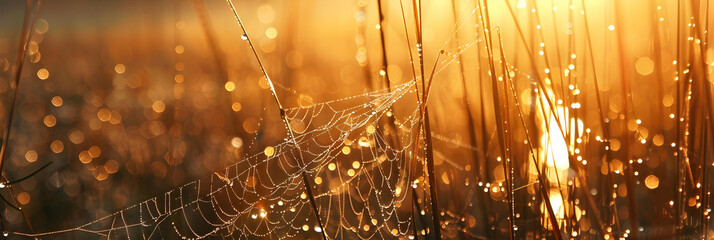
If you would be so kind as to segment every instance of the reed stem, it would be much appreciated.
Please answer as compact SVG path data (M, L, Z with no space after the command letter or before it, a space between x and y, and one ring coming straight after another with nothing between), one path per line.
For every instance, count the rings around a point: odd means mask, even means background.
M254 56L258 63L262 72L268 83L273 97L279 109L280 115L286 127L290 140L298 151L298 167L300 168L302 180L307 194L311 204L313 212L321 230L321 234L324 240L328 240L326 230L322 223L317 205L313 194L311 185L305 168L307 167L304 162L303 153L294 135L294 132L290 124L284 109L278 97L273 83L268 74L257 53L249 35L240 18L231 0L227 0L228 3L239 25L244 33L245 39L248 43Z
M33 6L33 0L27 0L22 30L18 46L18 50L16 54L15 65L17 67L14 78L14 87L13 96L6 124L5 131L2 143L0 147L0 176L3 181L7 182L6 176L3 168L6 161L8 149L9 140L11 133L14 116L17 105L20 82L22 71L27 53L27 47L32 35L33 29L38 16L38 12L41 4L41 0L37 0ZM31 232L35 231L27 215L18 204L11 185L6 185L11 198L15 203L16 207L3 198L10 206L20 211L25 221ZM3 216L0 213L0 226L2 226L4 231L5 224ZM30 14L34 6L34 14ZM29 16L33 16L31 21Z

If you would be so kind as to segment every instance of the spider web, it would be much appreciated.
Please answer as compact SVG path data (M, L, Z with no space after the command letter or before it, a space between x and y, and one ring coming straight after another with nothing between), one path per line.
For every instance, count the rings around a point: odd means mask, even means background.
M312 176L315 197L326 232L330 238L337 238L349 232L363 238L370 238L381 234L406 235L412 223L410 204L404 204L415 170L407 161L419 124L418 111L414 111L397 123L403 147L397 149L389 145L388 135L377 130L379 120L387 118L393 104L403 100L405 95L413 92L414 82L394 86L391 91L381 90L348 98L314 105L310 107L286 109L286 114L295 131L296 142L300 147L305 165L303 169L297 167L298 149L289 140L271 147L273 154L259 153L244 159L208 177L194 181L155 197L75 228L38 234L9 233L13 235L32 237L67 234L89 234L115 239L190 238L204 238L209 236L286 238L307 232L319 236L320 229L312 212L300 175L303 170ZM351 102L364 103L350 106Z
M304 107L284 109L295 139L287 139L276 145L266 147L264 151L244 158L220 171L124 209L74 228L41 233L7 232L9 236L24 237L76 238L97 237L104 239L147 239L260 238L281 239L299 236L303 238L319 238L324 233L329 238L388 238L396 236L413 238L416 228L420 235L428 234L431 223L428 208L429 203L426 167L421 153L424 149L420 115L414 97L417 82L422 80L418 77L410 81L372 92ZM437 62L435 76L456 61L458 56L481 40L479 38L472 42L458 46ZM310 176L310 183L323 227L319 225L310 203L305 184L300 176L304 172ZM448 43L469 18L476 14L474 10L467 18L458 20L442 49L449 47ZM448 212L443 222L459 221L459 216ZM434 140L458 143L446 137L435 135ZM400 114L394 113L396 104L407 110ZM476 151L472 145L456 145Z
M452 197L439 207L437 213L429 211L432 197L426 179L430 177L423 158L425 149L417 89L422 79L417 76L407 82L372 92L298 108L281 109L294 139L285 139L210 175L114 213L74 228L41 233L5 232L13 237L131 239L194 239L215 238L234 239L337 238L362 239L385 238L413 238L417 235L428 235L434 226L444 230L447 237L460 233L462 238L481 238L473 226L484 227L484 233L511 230L524 238L540 238L543 233L567 221L575 222L585 215L585 207L577 204L580 195L589 197L597 195L597 189L573 183L587 184L574 176L579 166L571 168L569 163L556 166L555 159L566 159L579 150L568 150L568 146L586 146L589 135L575 130L573 135L563 130L584 128L578 120L571 117L562 103L552 106L534 100L557 98L556 85L528 87L533 100L531 114L543 123L537 128L548 133L539 136L543 151L532 156L534 163L527 162L520 174L506 175L502 155L495 159L498 165L494 168L484 167L486 172L494 171L493 177L475 175L475 179L452 177L459 174L467 175L476 166L462 165L441 149L434 149L434 155L447 166L437 173L443 182L465 179L460 186L452 185ZM451 66L468 49L480 42L480 37L467 44L448 44L477 11L473 10L466 18L458 17L441 49L447 50L435 64L433 77ZM585 220L571 236L597 235L601 228L621 232L615 200L620 192L604 188L599 200L611 202L614 223L602 224L593 200L589 200L591 214L597 221ZM463 150L479 152L475 147L432 132L432 139ZM538 166L542 164L549 183L540 180L552 197L541 199L536 193ZM529 73L510 65L511 77L533 83ZM518 101L516 87L511 84L516 110L506 109L509 113L517 113L526 132L526 127ZM546 221L546 202L559 204L552 210L553 222ZM487 73L494 80L503 81L504 75L497 76L493 66ZM527 136L515 136L516 142L526 145L531 141ZM502 202L510 201L511 216L505 215ZM604 161L602 175L610 174L610 164ZM471 208L473 202L482 202L482 212ZM440 216L440 226L431 225L436 213ZM564 119L565 129L554 127L561 121L555 117ZM490 147L484 138L484 147L493 151L501 146ZM293 93L297 92L276 83L278 87ZM524 155L516 158L530 160L526 150ZM503 69L510 66L502 56ZM575 188L584 190L584 194L576 193ZM458 16L464 16L465 6ZM567 207L566 202L572 200L573 204ZM525 230L531 225L538 229ZM501 210L489 208L500 205ZM521 198L516 206L514 198Z

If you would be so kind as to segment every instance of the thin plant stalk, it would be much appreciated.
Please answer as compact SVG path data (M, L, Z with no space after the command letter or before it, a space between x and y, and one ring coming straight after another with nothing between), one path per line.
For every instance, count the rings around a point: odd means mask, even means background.
M486 151L489 142L486 124L486 114L484 114L486 110L483 89L485 88L483 78L481 71L477 71L479 89L478 87L479 95L479 108L482 113L480 116L481 145L480 149L484 149L481 154L481 164L478 169L478 175L481 176L481 181L490 181L490 168ZM491 205L489 200L483 200L478 202L480 203L482 210L482 219L484 223L489 222L488 213ZM488 225L484 224L483 229L486 235L489 239L494 237L491 230ZM476 56L477 62L477 66L481 67L481 58L480 56L481 48L476 48L477 52ZM479 191L479 193L482 197L482 199L488 199L489 197L487 193ZM479 6L478 1L475 1L475 8ZM464 83L464 88L466 88L466 84ZM475 129L473 132L475 135ZM476 144L475 140L473 144Z
M504 105L506 110L503 112L504 116L504 127L506 130L504 134L505 140L506 155L504 161L504 176L508 178L507 195L510 200L510 205L511 221L513 230L512 237L516 239L515 230L517 228L515 216L515 210L514 185L515 183L513 161L514 161L513 154L511 150L512 137L510 119L508 94L508 87L503 83ZM504 50L500 26L496 30L496 34L498 38L502 72L503 78L507 79L510 78Z
M677 81L675 81L676 88L675 97L676 101L675 120L675 154L676 152L675 161L675 177L674 198L675 226L674 233L678 235L682 222L680 211L682 203L681 201L682 195L679 189L681 188L681 179L680 175L681 167L680 159L681 151L678 150L680 146L680 125L681 91L681 85L679 80L682 80L681 69L681 36L681 1L677 0L676 39L676 65L675 63L677 77Z
M458 63L462 87L462 92L463 96L462 98L466 116L469 141L472 145L477 146L478 144L476 138L476 130L472 113L469 101L466 80L465 69L462 56L460 53L458 56ZM479 153L476 151L472 151L472 158L473 170L475 179L478 179L479 173L478 174L479 169L482 169L479 163ZM451 0L452 9L452 13L456 25L458 19L456 7L456 0ZM484 201L479 200L479 206L484 215L487 211ZM455 35L456 46L460 46L460 40L457 32ZM487 224L483 224L484 231L488 237L489 233ZM483 222L487 222L487 218L485 218ZM459 223L464 224L461 220ZM465 207L464 205L463 211L465 211Z
M8 141L11 133L12 125L15 113L22 70L24 65L24 61L27 54L27 48L34 24L34 20L36 18L38 6L35 11L35 18L34 17L31 23L30 21L31 11L33 7L32 0L27 0L25 15L22 31L20 35L18 50L16 54L16 59L15 66L17 66L13 81L14 87L13 96L4 133L2 144L0 148L0 172L3 169L7 152ZM37 5L39 6L39 0ZM30 25L28 29L28 24Z
M202 29L216 64L219 67L218 71L222 79L229 82L228 72L228 68L226 63L225 56L221 50L215 36L216 36L215 32L208 16L206 8L202 0L192 0L193 6L196 13L201 24L201 29Z
M537 68L535 58L529 45L527 43L519 22L517 20L510 3L506 1L507 6L516 26L517 31L522 42L525 48L531 64L532 69L537 71L538 67ZM553 113L557 124L560 129L565 140L566 138L564 129L560 123L560 118L555 110L555 105L550 97L545 99L550 109L549 110ZM539 73L534 74L534 75L539 89L545 92L547 88ZM548 73L548 78L550 78L550 73Z
M561 45L559 39L557 20L555 8L552 10L547 10L551 13L552 19L553 37L554 35L555 46L562 46ZM567 86L566 79L564 75L564 71L558 71L558 74L557 74L561 81L560 82L561 87L560 88L561 97L563 98L565 105L569 105L568 99L566 93L565 95ZM559 47L555 47L556 55L556 62L559 67L563 67L562 61L561 48ZM551 6L555 7L555 1L551 0ZM570 127L566 127L566 131L571 131L570 130ZM565 125L569 125L569 121L567 121ZM535 15L539 15L537 10ZM566 133L566 135L570 135L570 132ZM539 23L540 21L539 17L538 19ZM542 36L542 29L541 31L540 31Z
M708 115L709 122L704 123L702 146L703 151L701 164L702 168L702 186L701 190L702 202L703 207L699 208L702 210L701 215L702 219L702 231L704 234L704 239L708 239L709 225L709 219L704 214L705 209L711 209L710 203L710 186L709 169L710 165L707 160L707 153L711 146L708 146L708 136L705 136L708 128L710 133L714 134L714 104L712 104L712 94L709 76L710 75L705 72L701 82L703 86L705 98L706 100L704 105L708 105ZM700 44L701 55L699 63L700 62L702 69L707 69L706 59L708 59L708 47L710 18L710 1L707 1L705 8L706 13L703 33L700 31L696 31L695 34L699 35L699 38L703 39ZM711 142L712 146L714 146L714 141Z
M585 6L585 1L581 0L583 11L584 27L585 29L587 42L590 59L591 67L593 71L593 82L595 89L595 95L598 108L598 112L600 117L603 134L605 140L609 147L610 132L609 131L609 123L605 121L605 113L603 105L600 94L600 89L598 81L597 72L595 66L594 56L587 15L587 10ZM607 188L612 192L612 184L614 181L612 176L610 173L611 171L609 161L612 157L612 152L606 149L605 153L606 155L604 164L606 165L608 176L606 184ZM603 194L606 198L605 203L612 201L611 194ZM618 218L617 214L614 214L616 221ZM590 197L590 195L586 193L586 196ZM613 205L613 209L617 210ZM607 205L605 207L607 210Z
M430 195L432 202L432 212L433 216L434 232L436 236L436 239L441 239L441 235L440 231L441 229L439 217L440 213L438 208L437 185L433 157L433 150L431 138L431 132L427 104L429 95L433 81L433 78L439 58L444 51L442 49L437 57L429 79L428 85L424 91L423 98L421 103L422 115L419 119L423 119L426 149L426 157L429 185Z
M403 0L400 0L400 8L402 17L406 43L407 43L407 49L409 54L410 66L412 73L412 80L414 81L415 95L418 102L420 99L419 94L419 90L417 82L416 73L416 69L414 65L414 58L412 52L408 29L407 25L406 16L403 5ZM412 213L413 229L416 240L418 238L417 223L416 218L417 213L422 219L422 222L426 222L422 215L420 214L421 208L417 200L419 195L415 192L415 188L410 188L412 193L414 209L418 210L416 215L413 211ZM416 147L418 146L419 132L415 138L415 147L414 151L412 155L412 169L416 170L417 156L417 151ZM418 107L420 117L422 115L423 111L421 107ZM419 125L421 128L421 121Z
M209 15L204 4L203 0L192 0L193 7L201 24L201 29L202 29L217 68L219 75L224 82L227 83L231 81L231 76L225 55L220 46L217 40L215 31L209 17ZM229 102L229 106L233 104L232 100L233 96L230 91L226 98ZM238 122L236 118L236 114L229 114L229 117L232 122Z
M381 65L380 69L384 72L384 81L388 89L391 93L391 85L388 72L388 68L387 55L385 39L384 28L384 16L382 4L382 0L377 0L378 15L379 27L380 44L382 52Z
M299 154L298 165L300 169L303 182L306 192L308 196L314 213L322 234L323 239L327 240L326 230L323 226L312 190L312 189L305 167L304 159L299 144L298 144L288 120L284 109L277 95L275 88L264 67L253 45L245 27L244 26L231 0L227 0L228 3L239 25L244 33L245 39L249 44L254 56L257 61L264 76L269 84L272 95L278 105L281 117L286 127L290 140L295 146Z
M436 184L433 159L433 149L431 137L431 131L428 110L426 102L427 92L425 84L424 71L424 59L423 49L421 4L421 0L412 0L415 22L415 27L417 39L417 49L421 74L422 88L422 93L424 96L420 103L422 111L423 126L425 137L427 170L429 175L430 197L431 197L434 232L436 239L441 239L441 233L440 214L438 204L438 198L436 188Z
M39 0L33 5L33 0L27 0L24 21L16 55L16 64L17 68L15 74L13 96L3 139L2 144L0 147L0 174L3 180L7 182L3 169L6 160L10 135L11 135L12 125L16 108L17 108L17 102L21 76L25 58L27 54L27 47L32 35L35 23L37 19L39 8L41 4L41 0ZM11 185L6 185L8 191L12 199L18 207L14 207L11 203L10 206L20 211L31 232L35 231L27 215L18 204ZM4 231L5 224L2 216L0 216L0 225ZM34 7L34 12L32 20L30 19L32 7ZM3 199L4 200L9 203L7 200Z
M531 140L528 134L527 127L525 120L520 109L520 103L518 100L514 85L509 73L503 45L503 41L501 35L500 28L497 29L497 34L500 45L500 50L502 66L504 73L504 78L506 82L504 84L504 96L507 100L509 87L512 95L514 96L514 104L516 105L518 112L517 112L523 126L530 151L531 156L533 159L538 175L538 180L541 192L549 215L549 219L553 227L553 231L556 239L561 239L560 231L558 228L557 221L546 187L548 184L547 179L543 177L537 163L533 149ZM511 176L514 174L512 166L511 168ZM510 131L507 136L511 134ZM515 199L511 198L513 202ZM508 102L506 102L506 103L508 107ZM511 129L509 124L509 129Z
M627 198L629 214L629 218L632 231L631 230L629 236L638 240L639 226L637 214L636 193L634 182L634 166L633 162L630 158L630 134L625 134L622 143L622 151L625 155L624 161L626 161L627 166L625 175L626 179L626 184L628 193ZM624 125L622 129L627 129L628 117L628 101L627 96L631 95L628 78L628 67L622 67L619 72L622 84L622 109L624 117L622 121ZM626 61L624 51L624 40L621 34L617 34L618 43L620 52L619 59L621 66L625 66ZM621 16L620 7L615 3L616 17L618 18ZM616 22L621 23L621 20ZM623 26L619 24L621 28Z
M529 148L529 152L533 162L536 169L538 181L538 185L548 213L549 219L553 228L554 233L556 240L561 238L558 228L557 220L549 198L547 186L549 185L547 178L544 177L540 169L535 153L531 138L528 131L526 126L527 126L520 107L520 102L518 98L517 93L514 86L513 81L510 77L506 77L507 84L509 84L512 95L516 106L517 114L524 128L524 132L526 137L527 144Z
M508 209L509 215L508 219L509 223L509 239L515 239L514 223L515 215L513 211L511 197L511 189L507 163L509 158L506 152L506 146L503 134L504 132L504 121L499 110L503 106L500 102L500 95L498 89L498 81L496 78L495 62L494 61L492 39L490 32L490 21L488 11L487 0L484 0L483 6L478 8L480 13L484 33L486 46L488 52L489 64L489 68L491 73L492 93L496 122L498 139L501 156L504 158L503 162L503 168L506 185L507 199Z

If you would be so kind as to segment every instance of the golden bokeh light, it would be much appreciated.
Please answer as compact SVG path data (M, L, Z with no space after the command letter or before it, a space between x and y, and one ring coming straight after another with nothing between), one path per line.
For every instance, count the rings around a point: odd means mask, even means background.
M50 147L51 151L55 153L59 153L63 151L64 149L64 143L60 140L54 140L50 145Z
M714 46L711 42L713 5L706 1L539 1L433 0L397 1L192 1L188 2L67 0L63 1L7 1L0 3L0 74L0 116L6 127L0 153L0 194L6 198L0 221L4 238L91 239L96 238L235 239L286 238L317 239L703 239L711 235L711 195L714 166Z
M122 64L116 64L114 67L115 72L119 74L121 74L125 72L126 71L126 67Z
M51 100L52 105L56 107L58 107L62 106L63 102L63 99L59 96L54 96Z
M650 189L656 189L659 185L659 178L654 175L650 175L645 178L645 185Z
M19 203L23 205L29 204L30 202L31 197L30 196L27 192L22 192L17 195L17 199L18 203Z
M33 162L37 161L38 157L38 153L36 151L32 150L25 152L25 159L29 162Z
M275 149L271 146L269 146L265 148L263 152L264 152L265 156L270 157L272 157L275 153Z
M53 127L57 124L57 120L56 120L55 116L51 115L47 115L44 119L43 121L46 126L49 127Z
M49 71L47 69L43 68L37 71L37 75L39 79L43 80L47 80L45 79L49 78Z

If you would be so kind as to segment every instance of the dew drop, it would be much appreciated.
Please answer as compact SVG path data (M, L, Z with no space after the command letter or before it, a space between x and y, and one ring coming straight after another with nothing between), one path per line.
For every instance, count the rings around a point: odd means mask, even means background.
M248 35L246 34L242 34L241 37L242 40L248 40Z
M270 157L274 155L275 151L274 147L270 146L269 146L264 149L264 154L268 157Z

